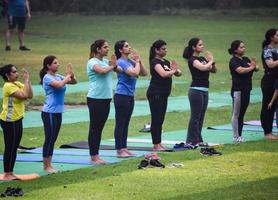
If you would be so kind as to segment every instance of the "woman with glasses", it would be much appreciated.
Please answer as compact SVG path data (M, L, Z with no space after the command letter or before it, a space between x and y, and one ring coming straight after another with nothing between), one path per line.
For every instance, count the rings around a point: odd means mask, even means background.
M156 40L150 48L149 59L151 79L150 84L147 91L147 96L151 113L151 131L153 146L153 151L165 151L166 149L161 143L161 139L162 127L164 120L167 107L168 96L169 96L171 92L172 80L172 75L180 76L182 72L178 68L177 64L174 60L170 63L165 57L167 53L166 45L167 45L165 41L161 40Z
M193 38L189 40L188 44L185 48L183 54L183 58L188 59L188 66L192 77L192 81L189 89L188 96L190 104L191 114L188 129L186 143L194 146L199 145L204 145L203 140L201 133L204 119L208 103L209 77L210 73L216 73L216 68L213 56L209 51L205 57L200 55L204 49L204 45L202 40L198 38Z
M133 155L127 148L127 144L128 128L130 119L133 111L134 105L134 99L136 82L139 75L142 76L146 76L147 72L141 60L140 56L136 50L132 50L128 42L124 40L116 41L114 48L117 59L117 66L121 67L123 72L117 72L118 82L116 88L114 97L115 113L115 119L116 123L114 133L115 141L115 145L117 152L117 156L121 158L129 157ZM131 53L131 58L128 57Z
M62 114L64 111L64 99L66 88L66 84L76 84L77 82L71 64L67 65L65 76L63 76L57 73L60 65L57 58L53 55L49 55L43 59L43 67L40 72L40 82L45 92L45 102L43 106L41 115L44 126L45 139L43 147L43 168L46 172L51 173L57 173L57 170L53 168L52 163L52 159L54 147L56 141L59 133L62 121Z
M0 68L0 74L3 78L5 82L3 88L3 100L2 107L3 109L0 115L0 121L4 136L4 140L5 146L3 158L4 172L2 179L5 180L13 180L17 178L13 173L17 152L17 148L19 147L20 141L22 137L23 128L22 121L24 116L25 108L24 101L33 97L32 87L29 78L29 73L25 70L23 70L23 84L18 81L19 72L18 74L17 69L13 64L9 64Z

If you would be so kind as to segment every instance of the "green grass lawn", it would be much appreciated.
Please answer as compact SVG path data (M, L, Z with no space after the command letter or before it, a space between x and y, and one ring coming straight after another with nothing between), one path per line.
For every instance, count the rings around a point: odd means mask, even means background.
M276 141L257 141L236 145L225 145L223 149L218 149L224 153L219 157L202 157L197 150L160 155L166 165L175 162L182 163L184 167L175 169L166 168L161 170L157 169L137 170L140 158L111 165L95 167L71 171L43 177L37 180L28 182L6 182L0 184L0 193L8 186L22 186L26 194L22 199L207 199L277 199L278 193L278 147ZM256 57L260 64L261 43L265 32L268 28L277 26L277 18L226 16L135 16L80 16L76 15L60 16L38 16L34 15L32 20L28 23L26 33L26 45L31 48L32 52L19 52L16 34L13 39L11 52L4 52L4 42L0 50L0 66L11 62L20 68L25 66L31 73L32 84L38 84L39 80L38 72L42 66L42 59L47 55L52 54L57 56L61 64L60 72L63 72L68 61L73 63L79 81L87 81L85 68L88 58L90 44L95 40L101 38L108 39L110 46L110 54L112 54L115 41L125 38L135 48L139 50L146 66L148 69L148 54L151 43L157 39L165 39L168 44L168 59L176 59L182 68L183 74L179 79L190 82L190 76L186 63L181 56L186 42L192 37L196 36L202 38L207 49L213 52L218 66L218 73L211 76L211 92L230 90L231 80L228 68L229 56L227 50L232 40L237 39L242 39L246 43L248 57ZM88 122L63 125L55 147L70 142L87 139L88 129ZM231 115L231 106L214 109L208 109L204 126L215 125L230 123ZM163 129L167 131L186 129L188 124L189 112L167 113ZM41 146L43 142L43 127L24 129L24 135L22 139L22 146ZM150 116L133 117L130 123L129 134L134 136L139 135L138 130L142 128L143 124L150 121ZM261 104L250 104L245 119L248 120L259 119ZM66 94L66 103L85 103L86 93ZM108 120L102 137L106 139L113 138L114 120ZM173 87L172 96L187 95L189 84L185 86L177 85ZM259 87L263 71L261 70L253 76L254 87ZM42 105L43 97L39 96L30 101L30 105ZM145 99L146 89L138 89L136 99ZM4 32L5 22L0 20L0 31ZM3 152L3 137L0 137L0 152Z

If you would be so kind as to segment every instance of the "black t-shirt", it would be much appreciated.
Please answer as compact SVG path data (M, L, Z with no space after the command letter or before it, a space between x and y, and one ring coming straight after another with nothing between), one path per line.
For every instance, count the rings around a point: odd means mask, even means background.
M278 67L273 68L269 68L266 63L265 61L269 59L273 59L271 60L276 61L278 60L278 48L274 48L266 47L263 49L262 56L262 60L263 66L265 70L265 74L267 74L276 77L274 78L278 78Z
M202 71L193 66L194 59L195 60L197 60L204 64L206 64L208 63L207 59L203 57L193 56L189 58L188 62L188 66L189 68L191 73L192 79L191 87L204 87L209 88L209 71Z
M229 66L231 75L232 77L232 91L243 91L252 90L252 77L254 70L244 74L240 74L235 70L239 67L247 68L249 67L250 59L247 57L242 57L242 59L239 58L235 56L233 56L230 60Z
M171 77L164 78L162 77L156 72L155 67L158 64L160 64L165 71L171 71L170 63L168 60L164 59L163 61L159 59L155 58L151 61L150 68L151 79L150 84L147 93L150 94L162 94L169 95L171 91L172 79Z

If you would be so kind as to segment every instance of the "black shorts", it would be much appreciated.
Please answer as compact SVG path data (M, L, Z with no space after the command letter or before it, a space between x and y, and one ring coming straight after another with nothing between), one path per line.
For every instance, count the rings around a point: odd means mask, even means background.
M8 16L8 25L9 29L13 29L17 26L19 30L24 30L25 28L26 21L26 17L22 17Z

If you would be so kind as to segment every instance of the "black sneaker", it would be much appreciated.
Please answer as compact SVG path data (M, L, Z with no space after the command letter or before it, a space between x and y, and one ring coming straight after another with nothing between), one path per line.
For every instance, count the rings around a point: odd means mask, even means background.
M138 166L138 169L146 169L144 168L148 167L149 163L149 161L147 160L142 160Z
M200 154L205 156L209 156L213 155L210 150L209 148L201 148L200 153Z
M150 165L155 167L164 168L165 168L165 164L164 166L158 159L153 159L151 160L150 161Z
M24 194L23 189L18 187L18 188L15 189L13 193L13 196L17 197L25 195Z
M209 148L209 152L210 151L212 155L222 155L222 153L217 151L213 148Z
M19 50L24 51L30 51L32 49L30 49L25 46L21 46L20 48L19 46Z
M5 51L11 51L11 47L10 46L6 46L5 49Z

